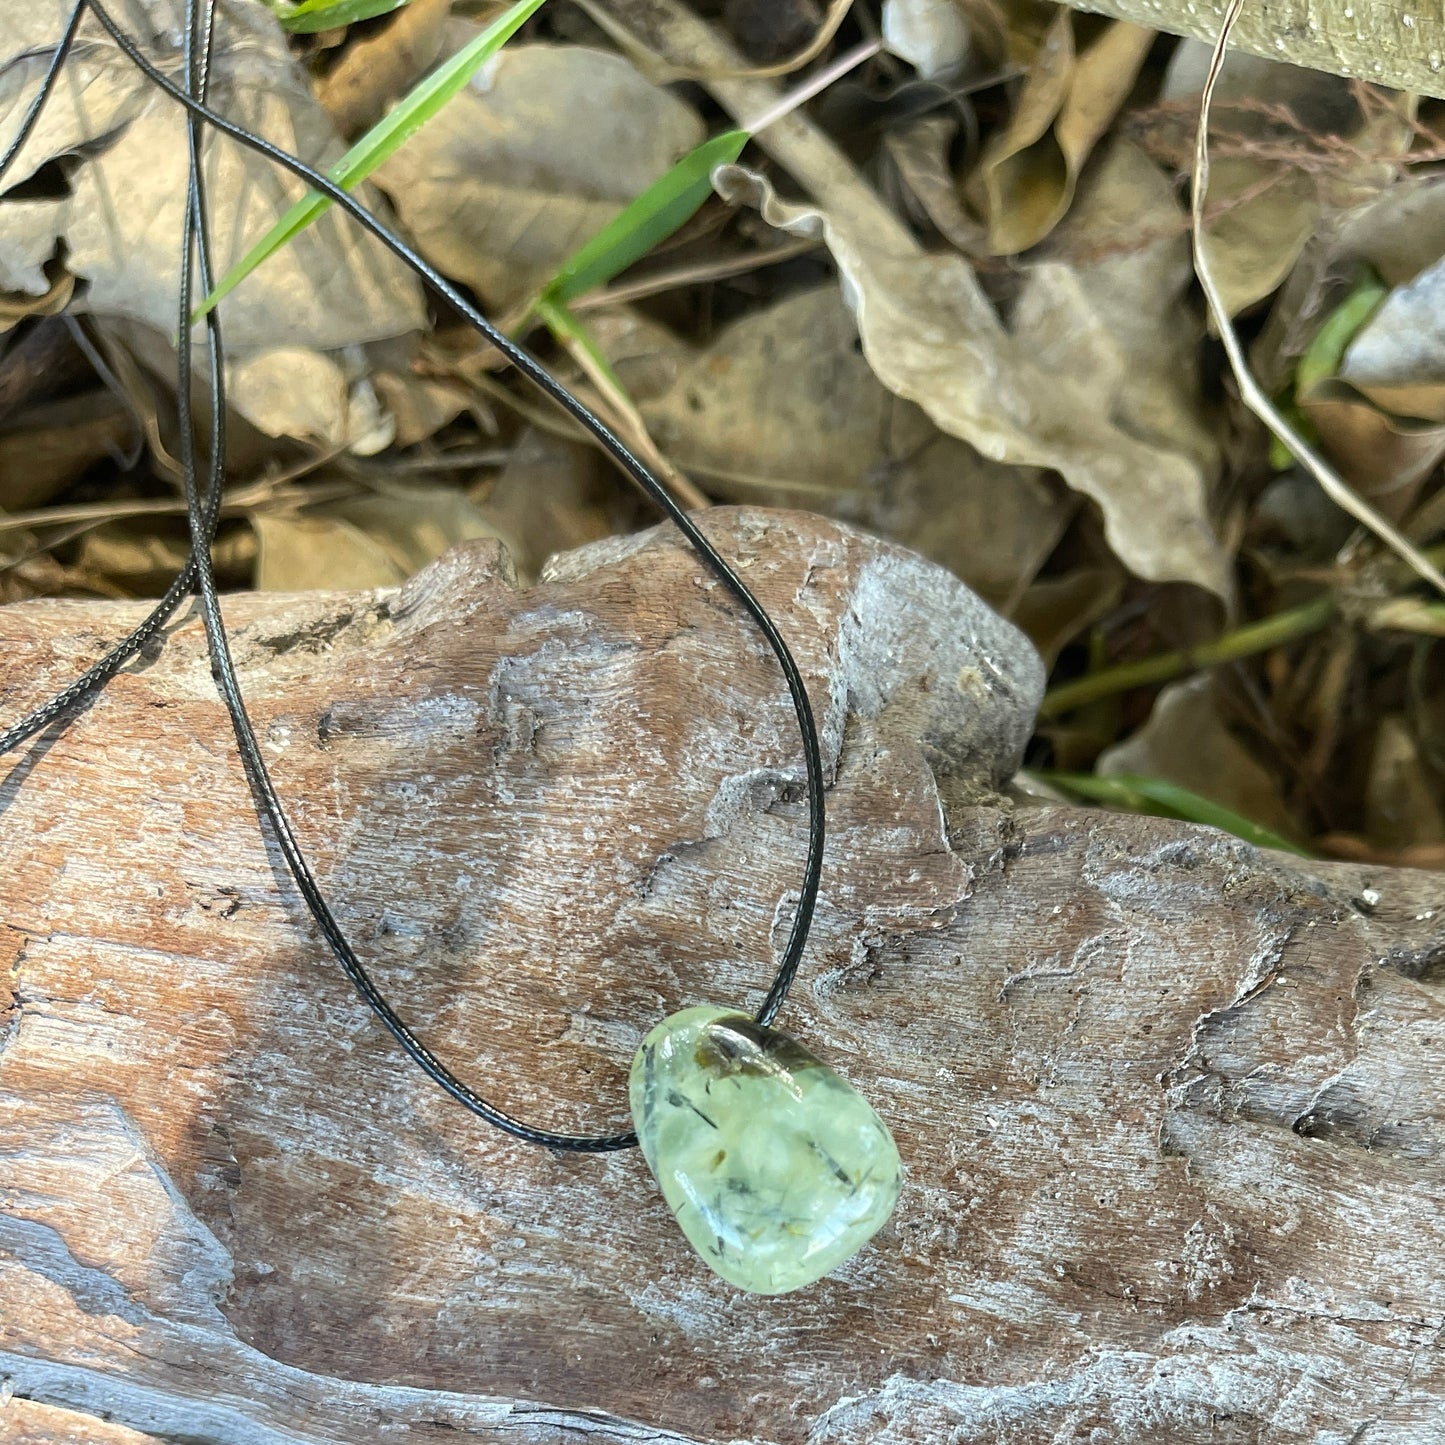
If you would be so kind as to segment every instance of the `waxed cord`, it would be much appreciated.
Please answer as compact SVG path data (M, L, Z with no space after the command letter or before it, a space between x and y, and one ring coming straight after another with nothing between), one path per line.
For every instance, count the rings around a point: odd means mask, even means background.
M363 999L409 1055L440 1087L487 1122L525 1141L572 1152L606 1152L636 1145L635 1132L589 1135L561 1133L525 1123L488 1102L457 1077L415 1036L383 997L343 933L309 867L256 742L232 660L215 581L211 554L224 480L226 402L223 345L218 307L205 317L210 435L206 485L201 491L191 397L190 317L196 284L207 295L214 286L201 147L203 123L277 163L342 208L448 303L499 352L597 439L627 475L660 507L758 626L783 670L802 739L809 812L806 862L792 926L778 971L755 1018L767 1025L781 1008L800 964L816 905L826 832L821 747L809 700L796 662L772 619L727 561L626 444L524 349L502 333L442 275L344 190L304 162L211 109L207 103L216 0L188 0L183 86L155 67L98 0L77 0L42 87L0 165L1 178L35 125L88 7L123 52L151 82L187 110L189 169L179 301L178 394L182 467L193 547L186 564L149 617L107 656L43 706L0 735L1 754L67 714L75 704L95 692L155 635L192 589L199 596L214 676L231 717L241 758L263 814L316 924Z

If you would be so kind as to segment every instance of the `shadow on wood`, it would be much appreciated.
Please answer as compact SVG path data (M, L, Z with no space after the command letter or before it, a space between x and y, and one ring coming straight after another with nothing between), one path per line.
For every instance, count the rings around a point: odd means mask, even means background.
M283 1442L678 1441L1436 1441L1445 1427L1441 1062L1445 1062L1445 915L1438 876L1299 864L1187 824L1016 805L1000 794L1027 738L1043 677L1029 646L948 575L906 553L811 516L718 510L706 522L794 643L825 735L831 832L818 929L785 1023L872 1098L897 1134L909 1176L894 1221L839 1274L793 1297L745 1298L708 1273L676 1233L639 1155L556 1157L483 1129L402 1058L333 965L260 832L193 619L12 776L0 840L0 1370L0 1435L9 1440ZM452 552L399 593L229 599L241 676L280 788L343 924L407 1019L465 1077L504 1106L552 1127L606 1129L625 1122L625 1068L643 1029L692 1001L757 1002L787 928L804 852L797 740L775 661L671 532L663 530L562 556L537 588L518 593L489 544ZM80 671L136 614L126 606L44 602L0 610L0 696L12 716Z

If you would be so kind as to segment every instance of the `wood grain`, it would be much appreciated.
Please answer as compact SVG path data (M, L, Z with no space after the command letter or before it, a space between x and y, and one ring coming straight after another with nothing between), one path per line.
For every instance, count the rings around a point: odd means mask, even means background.
M1264 3L1246 3L1230 38L1230 46L1262 57L1436 98L1445 95L1445 9L1442 0L1353 0L1274 0ZM1227 6L1226 0L1064 0L1073 7L1215 44Z
M638 1154L555 1157L481 1128L401 1058L326 955L258 825L192 619L66 728L6 763L0 811L0 1439L284 1445L381 1441L1155 1442L1437 1441L1445 1427L1445 1217L1442 1212L1445 912L1438 875L1299 864L1187 825L1017 804L1001 793L1027 738L1042 679L1028 645L947 574L895 548L803 514L716 510L706 522L794 643L825 734L831 832L818 929L785 1023L874 1099L900 1141L908 1176L895 1220L838 1275L793 1297L745 1298L709 1274L677 1234ZM281 791L349 934L423 1037L496 1101L554 1127L609 1128L623 1121L625 1070L642 1029L684 1003L757 1001L786 930L803 856L797 744L775 662L672 533L663 530L558 558L537 588L519 593L490 543L453 552L399 593L228 600L243 681ZM126 606L45 602L0 609L0 698L7 719L82 668L136 615Z

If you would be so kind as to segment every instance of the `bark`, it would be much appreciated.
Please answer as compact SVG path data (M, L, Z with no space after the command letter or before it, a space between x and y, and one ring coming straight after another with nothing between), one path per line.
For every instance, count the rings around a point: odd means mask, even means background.
M259 828L192 619L71 723L12 760L0 791L0 1323L0 1439L115 1442L778 1441L1427 1442L1445 1430L1441 1063L1445 1058L1445 918L1436 875L1302 864L1184 824L1016 804L1000 793L1029 732L1042 674L1028 646L947 574L897 549L807 515L714 511L706 522L794 642L825 734L831 833L817 932L784 1022L873 1099L897 1135L909 1175L893 1222L839 1274L793 1297L744 1298L710 1275L677 1234L638 1154L557 1157L482 1128L401 1057L332 964ZM254 716L297 826L349 934L423 1038L500 1103L555 1127L610 1128L624 1121L624 1073L642 1029L692 1001L756 1002L787 927L803 856L796 739L776 666L730 600L667 530L566 555L524 593L486 544L451 553L399 593L237 598L226 603ZM137 614L126 606L44 602L0 610L0 694L7 718L73 675Z

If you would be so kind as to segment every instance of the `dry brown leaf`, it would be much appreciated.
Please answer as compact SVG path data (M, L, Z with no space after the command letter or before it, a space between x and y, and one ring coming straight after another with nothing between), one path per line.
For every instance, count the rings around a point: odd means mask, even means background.
M1403 715L1386 714L1378 728L1366 783L1364 836L1373 848L1394 851L1436 846L1445 841L1445 811L1420 754L1418 744Z
M646 81L625 59L606 51L536 44L508 47L376 174L420 250L447 274L476 289L493 306L505 309L525 299L577 248L705 136L702 121L682 100Z
M534 584L550 556L636 527L638 501L635 494L618 486L614 471L602 461L595 447L529 428L519 440L499 477L476 485L471 494L483 516L505 542L521 585Z
M1000 255L1014 255L1040 242L1068 211L1083 166L1128 95L1155 35L1152 31L1114 21L1085 49L1076 52L1075 27L1079 23L1071 11L1061 8L1031 64L1009 124L990 138L972 184L987 218L990 251Z
M125 318L95 318L90 324L98 348L106 362L116 386L145 435L149 465L154 474L181 483L175 399L175 351L171 335ZM234 406L227 430L227 465L231 477L254 475L272 463L280 451L295 454L290 442L278 443L249 422ZM206 414L206 360L203 352L196 357L193 400L196 416L204 421Z
M1053 667L1063 649L1114 609L1123 595L1124 577L1119 569L1113 567L1083 566L1061 575L1039 579L1032 583L1008 615L1026 633L1049 668Z
M458 542L498 535L498 531L464 492L448 487L396 487L295 514L259 510L250 517L259 542L256 587L265 591L345 590L397 585Z
M1036 468L1004 466L938 429L919 408L888 393L857 349L857 328L835 285L798 293L733 323L702 351L691 352L662 330L623 313L599 314L589 319L657 441L674 461L707 482L710 493L731 500L808 508L875 528L946 565L989 600L1005 605L1027 586L1054 546L1071 513Z
M48 200L0 199L0 289L43 296L53 288L43 269L63 242L69 271L89 282L80 306L94 313L140 320L168 334L174 331L187 160L185 120L179 108L152 94L146 80L91 21L66 71L70 82L59 87L8 178L12 189L56 156L82 154L64 197ZM398 261L333 210L260 268L224 305L227 343L235 351L280 345L327 349L407 332L425 323L419 286ZM340 156L340 141L290 58L283 33L264 6L228 0L221 7L214 73L215 105L287 150L322 164ZM212 138L206 148L216 263L224 270L305 190L293 177L251 152ZM58 6L11 2L0 8L0 66L55 40ZM178 64L184 12L180 0L143 0L157 60L168 68ZM27 83L11 85L0 99L0 134L11 134L44 69L46 52L18 63Z
M360 455L372 455L393 443L396 425L382 411L368 379L352 376L338 358L301 348L275 348L251 354L227 366L228 396L232 406L268 436L311 442L327 452L345 449Z
M771 223L794 234L823 237L836 258L869 364L888 390L919 405L941 429L968 442L984 455L1015 465L1052 468L1101 507L1110 544L1129 568L1143 578L1194 582L1227 599L1232 589L1230 566L1209 519L1210 478L1194 453L1198 436L1163 443L1155 436L1134 434L1139 418L1118 417L1119 380L1130 373L1129 356L1113 340L1108 326L1088 315L1088 298L1077 278L1066 284L1063 264L1029 284L1074 291L1074 316L1088 323L1056 330L1042 306L1022 338L1006 329L963 257L919 253L867 221L866 207L834 215L811 206L781 202L766 180L740 167L729 167L717 175L725 195L757 205ZM1135 338L1150 326L1177 327L1179 294L1187 281L1160 265L1173 290L1141 287L1131 301L1139 315L1129 335ZM1123 278L1116 278L1115 294L1129 295ZM1153 261L1140 274L1156 275Z
M1182 209L1169 179L1138 147L1120 140L1103 151L1074 208L1028 268L1011 320L1015 337L1042 357L1058 356L1058 367L1091 374L1114 422L1131 436L1191 460L1206 492L1220 465L1218 426L1203 402L1199 357L1205 333L1203 316L1188 303L1194 276Z
M347 591L397 585L406 575L379 541L345 520L324 515L260 512L252 518L259 548L255 584L257 590L289 592L312 590Z
M153 595L164 590L185 563L190 545L182 524L172 531L157 530L152 523L114 522L84 534L74 570L95 582L107 581L115 591L131 595ZM249 585L258 549L254 535L245 527L226 527L217 538L212 549L215 568L222 585Z
M1098 760L1097 771L1106 776L1133 774L1160 778L1190 790L1285 837L1300 841L1301 829L1285 802L1277 780L1229 729L1220 713L1215 679L1208 673L1166 687L1156 700L1148 722L1124 742L1108 749Z
M1414 174L1405 174L1376 197L1355 206L1323 212L1270 312L1266 327L1250 353L1261 382L1272 390L1281 390L1292 376L1294 365L1314 337L1324 316L1339 302L1351 278L1367 263L1391 286L1402 287L1445 256L1445 178ZM1404 415L1430 415L1385 401L1384 407Z
M1372 157L1402 155L1411 137L1404 109L1383 106L1367 123L1348 80L1231 51L1214 95L1219 114L1210 167L1209 261L1228 313L1233 317L1275 291L1295 267L1312 235L1332 213L1361 207L1395 181L1398 167ZM1189 115L1192 120L1213 51L1209 45L1187 40L1174 52L1166 79L1163 97ZM1323 149L1324 139L1340 141L1331 152Z
M1368 503L1330 466L1284 413L1255 376L1235 328L1213 267L1206 222L1210 183L1211 141L1210 123L1213 94L1226 59L1228 34L1243 9L1244 0L1230 0L1201 91L1198 123L1191 165L1190 230L1196 273L1241 400L1333 500L1438 591L1445 594L1445 573L1403 533Z
M1338 241L1330 248L1330 260L1337 263L1343 258L1368 261L1391 286L1403 287L1445 257L1445 176L1417 172L1403 176L1379 196L1340 216L1331 228Z
M123 404L107 392L94 392L30 408L11 418L0 432L0 509L16 512L40 506L79 479L88 469L108 456L121 456L136 443L136 424Z
M378 120L388 105L407 91L444 54L453 0L409 0L384 27L353 40L334 67L313 84L314 95L343 136L351 136Z
M185 122L179 109L158 97L103 32L88 22L66 74L10 177L20 182L57 156L85 157L70 163L69 193L53 199L0 199L0 287L38 295L54 291L46 269L62 244L68 270L87 284L74 304L101 319L123 348L144 330L168 354L156 374L173 368L176 296L187 162ZM355 396L325 392L332 409L323 417L316 411L322 397L251 385L265 361L254 355L280 347L311 354L311 371L337 368L321 352L412 332L426 324L420 289L406 268L335 210L295 238L222 304L228 353L244 377L233 402L240 413L268 435L313 435L364 447L384 430L357 411ZM224 0L220 13L214 99L219 108L288 150L321 164L340 155L340 140L291 59L284 33L263 6ZM215 255L224 270L305 190L287 173L239 146L211 138L207 163ZM0 134L8 134L30 98L59 27L56 7L28 0L0 8L0 63L40 46L10 72L25 79L0 95ZM180 0L134 0L144 13L158 63L174 67L184 18ZM287 431L297 407L308 412L305 430Z
M1390 389L1382 388L1378 394L1333 378L1312 386L1297 398L1299 406L1312 420L1327 451L1344 478L1389 521L1399 523L1411 514L1423 483L1445 454L1445 424L1382 410ZM1416 389L1422 405L1445 406L1445 383L1432 388Z
M1439 257L1407 282L1396 288L1350 342L1341 367L1341 378L1371 395L1388 392L1397 409L1409 415L1445 419L1445 259Z
M957 121L945 116L930 116L906 127L888 131L884 143L906 186L940 234L966 256L988 255L988 228L964 206L957 180L949 163L949 151L957 129Z
M75 278L68 272L61 272L43 294L35 295L20 291L0 292L0 335L9 330L21 321L33 316L55 316L63 312L70 304L74 294Z
M371 376L372 385L394 427L393 446L406 448L428 439L467 409L470 399L463 388L453 383L419 375L403 363L391 368L379 363Z

